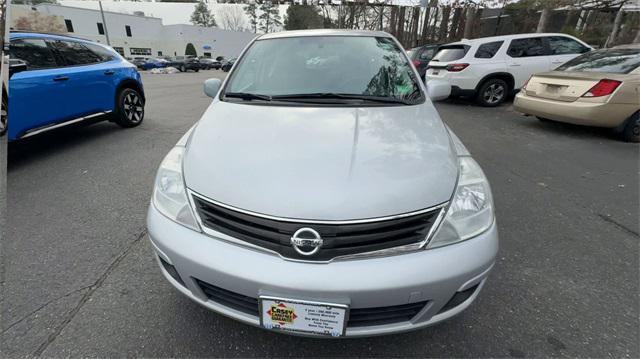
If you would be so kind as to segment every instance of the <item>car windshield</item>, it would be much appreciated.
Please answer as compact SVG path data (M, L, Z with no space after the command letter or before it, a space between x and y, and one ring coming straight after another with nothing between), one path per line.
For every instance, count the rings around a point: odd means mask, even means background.
M304 95L342 95L366 97L404 101L414 101L422 98L419 85L403 52L392 39L380 37L336 36L324 37L297 37L261 40L257 41L249 48L236 67L225 90L225 94L231 93L256 94L268 96L290 96L304 97Z
M627 74L634 70L640 66L640 49L615 49L599 50L593 51L582 55L571 60L557 68L556 71L594 72L610 73L623 74Z

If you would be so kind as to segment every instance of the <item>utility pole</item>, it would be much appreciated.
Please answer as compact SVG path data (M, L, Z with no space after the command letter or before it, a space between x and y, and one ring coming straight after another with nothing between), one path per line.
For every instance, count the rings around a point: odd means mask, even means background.
M98 1L103 25L106 38L107 45L111 47L110 42L107 27L107 23L106 23L103 9L101 1Z

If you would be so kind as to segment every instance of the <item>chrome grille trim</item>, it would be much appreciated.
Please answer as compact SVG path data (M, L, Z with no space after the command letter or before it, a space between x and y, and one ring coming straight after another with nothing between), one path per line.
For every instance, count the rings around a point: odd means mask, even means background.
M439 227L448 207L449 202L442 203L425 209L396 215L372 218L352 220L309 220L297 218L281 217L273 216L241 209L213 200L187 188L188 199L190 203L192 211L203 232L209 236L217 239L222 240L248 248L271 254L288 261L321 264L325 264L335 261L387 256L411 252L423 249ZM196 205L194 201L194 197L229 210L238 212L247 215L272 220L286 222L312 224L341 225L371 223L393 220L422 214L439 210L435 219L424 240L415 243L373 251L337 256L327 260L319 260L290 258L282 255L276 251L256 245L212 229L208 227L204 224Z

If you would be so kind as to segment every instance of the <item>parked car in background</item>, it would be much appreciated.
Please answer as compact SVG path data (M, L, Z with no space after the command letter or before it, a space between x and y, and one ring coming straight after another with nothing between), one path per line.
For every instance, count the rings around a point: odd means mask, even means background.
M145 96L140 75L133 64L127 61L112 49L101 44L72 37L46 34L14 32L10 34L9 52L11 59L9 71L9 114L10 122L8 128L9 140L21 139L71 124L91 120L111 119L122 127L135 127L143 121L144 115Z
M229 72L236 60L236 58L231 58L222 64L221 69L225 72Z
M553 71L533 75L515 98L514 109L528 115L534 115L543 120L550 120L583 125L614 128L625 141L640 142L640 45L637 44L593 51L573 59Z
M136 66L136 67L141 69L144 64L146 64L147 60L144 58L136 58L134 59L127 59L127 61L128 61Z
M133 63L140 69L145 70L149 70L155 68L162 68L167 67L168 63L169 63L167 60L154 58L150 58L148 59L139 59L141 60L136 59Z
M408 50L407 53L412 62L418 71L421 77L424 78L428 64L438 51L440 44L428 44L430 45L425 45Z
M221 69L221 62L211 58L202 58L200 59L201 69L207 69L205 70L214 69Z
M532 74L551 70L579 55L592 50L590 46L576 38L565 34L542 33L488 37L461 41L441 46L439 50L429 64L426 74L426 80L443 80L451 83L453 96L474 97L479 104L485 106L498 106L509 96L520 88Z
M178 56L174 57L169 61L168 65L176 68L181 72L185 72L189 70L192 70L196 72L200 70L201 66L198 58L191 55L185 56Z
M217 77L205 81L204 91L213 101L196 125L168 153L158 170L147 218L148 235L161 273L174 288L201 305L242 322L285 333L326 337L383 335L425 327L458 315L473 303L486 283L498 250L498 236L490 187L482 170L453 132L443 122L430 101L449 95L449 84L432 81L428 92L397 40L385 32L322 29L265 34L252 41L224 85Z

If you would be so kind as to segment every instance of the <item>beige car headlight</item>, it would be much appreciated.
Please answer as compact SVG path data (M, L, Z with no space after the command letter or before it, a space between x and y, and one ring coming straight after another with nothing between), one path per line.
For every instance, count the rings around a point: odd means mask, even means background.
M459 177L457 187L445 217L434 237L428 243L427 248L434 248L466 240L480 234L490 228L494 220L494 210L490 186L480 166L470 156L459 157Z
M182 172L182 161L185 149L183 146L176 146L169 152L163 160L158 170L155 181L152 200L153 204L157 210L170 219L184 226L197 231L201 231L200 230L188 200Z

